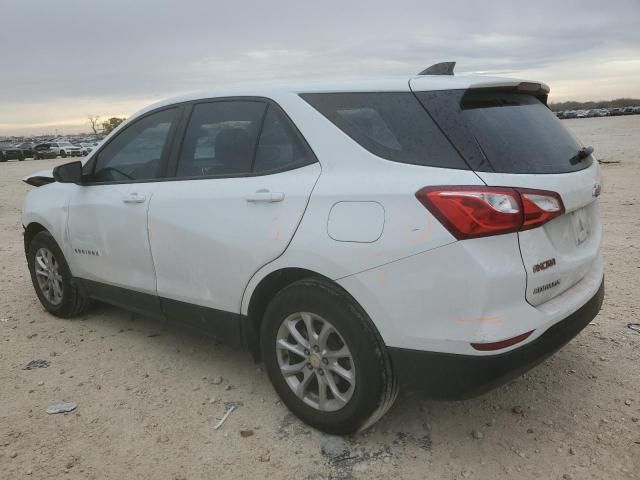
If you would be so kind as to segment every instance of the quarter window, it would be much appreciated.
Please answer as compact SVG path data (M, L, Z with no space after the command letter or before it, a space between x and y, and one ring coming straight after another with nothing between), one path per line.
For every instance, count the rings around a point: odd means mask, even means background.
M308 163L312 160L309 152L302 143L283 114L273 106L269 106L260 135L253 171L255 173L264 173L285 168L294 168Z
M162 174L163 159L166 155L166 151L170 132L176 116L176 109L174 108L154 113L144 117L127 127L111 141L106 146L98 155L92 181L99 182L147 180L161 178Z

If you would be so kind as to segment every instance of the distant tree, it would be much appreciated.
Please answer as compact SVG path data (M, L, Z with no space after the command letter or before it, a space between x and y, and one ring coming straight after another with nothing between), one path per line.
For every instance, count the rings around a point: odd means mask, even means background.
M98 129L99 127L99 116L89 116L88 119L90 127L96 137L99 135Z
M110 133L119 125L125 120L125 118L115 117L111 117L106 121L102 123L103 128L103 132L106 136Z

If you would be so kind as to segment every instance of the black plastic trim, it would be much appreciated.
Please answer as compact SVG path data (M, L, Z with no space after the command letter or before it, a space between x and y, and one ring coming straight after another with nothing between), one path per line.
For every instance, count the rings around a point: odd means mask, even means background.
M599 289L588 302L575 312L551 327L535 340L521 347L502 354L487 356L464 355L422 351L389 347L389 351L396 374L402 389L420 391L425 397L440 400L460 400L480 395L518 376L542 362L566 344L588 325L600 310L604 297L604 278Z
M161 305L167 320L171 323L181 327L186 327L204 335L214 337L231 346L238 346L242 344L241 325L241 321L240 314L192 304L170 299L160 298Z
M158 297L152 294L140 292L90 280L74 277L73 281L82 291L87 296L93 299L114 305L137 313L155 318L164 318L159 299Z
M74 277L72 282L80 288L84 295L96 300L100 301L159 320L163 320L180 327L185 327L198 333L213 337L233 346L247 346L244 337L249 330L244 326L246 319L240 314L192 304L162 297L90 280Z

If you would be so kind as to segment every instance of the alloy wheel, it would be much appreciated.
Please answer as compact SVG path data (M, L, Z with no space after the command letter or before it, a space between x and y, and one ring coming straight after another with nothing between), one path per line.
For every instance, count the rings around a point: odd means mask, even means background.
M336 411L344 407L352 397L356 384L356 373L352 353L341 335L330 322L318 315L308 312L296 312L283 320L276 337L276 352L279 368L286 382L296 396L306 404L320 411L327 412Z
M59 271L59 264L53 253L47 248L42 247L37 250L35 257L35 272L39 288L44 297L53 305L58 305L62 302L64 290L62 276Z

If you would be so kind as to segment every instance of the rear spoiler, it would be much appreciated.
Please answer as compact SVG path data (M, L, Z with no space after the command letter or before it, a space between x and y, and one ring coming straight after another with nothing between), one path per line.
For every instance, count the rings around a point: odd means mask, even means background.
M498 83L494 82L480 83L470 85L468 90L484 90L503 91L523 93L529 94L537 98L546 106L550 89L547 85L543 83L523 81L506 82Z

